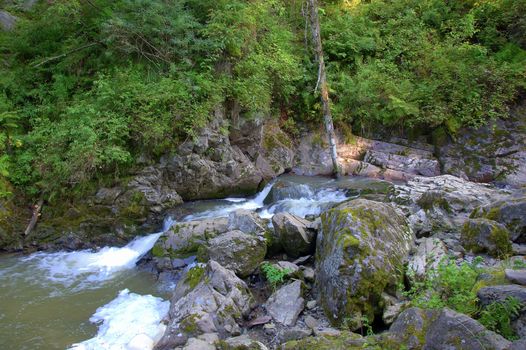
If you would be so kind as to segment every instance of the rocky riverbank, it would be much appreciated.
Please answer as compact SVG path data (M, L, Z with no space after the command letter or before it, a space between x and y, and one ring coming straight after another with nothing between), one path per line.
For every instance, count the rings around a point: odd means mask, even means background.
M402 349L442 349L446 346L461 349L521 349L526 339L526 308L521 304L509 323L515 337L513 342L485 327L474 318L489 305L513 296L519 303L526 303L526 257L526 194L521 190L508 190L471 182L449 175L433 177L415 177L407 183L389 186L373 194L365 190L358 196L322 210L320 215L310 215L305 218L284 212L274 215L270 221L252 211L241 209L233 211L225 218L205 219L176 223L160 238L146 264L158 272L160 280L177 280L166 325L167 329L156 349ZM477 284L473 291L479 295L472 301L477 312L469 315L441 306L430 309L419 307L408 291L428 276L443 268L446 260L454 267L473 262L476 255L481 255L481 266L476 275ZM286 182L275 185L267 197L294 196L294 186Z

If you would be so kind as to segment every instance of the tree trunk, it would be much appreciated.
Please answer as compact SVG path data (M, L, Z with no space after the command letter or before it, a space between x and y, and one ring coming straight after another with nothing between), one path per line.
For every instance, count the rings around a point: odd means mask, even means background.
M330 151L333 167L333 172L336 177L339 177L341 173L340 164L339 166L336 144L336 139L330 107L330 103L329 96L322 45L318 12L318 5L317 0L308 0L310 7L310 22L311 26L313 43L316 57L319 65L318 78L315 91L320 86L323 115L326 132L329 141Z
M24 232L24 236L27 236L32 231L36 224L40 215L40 212L44 202L43 198L41 198L35 206L34 204L32 217L25 231Z

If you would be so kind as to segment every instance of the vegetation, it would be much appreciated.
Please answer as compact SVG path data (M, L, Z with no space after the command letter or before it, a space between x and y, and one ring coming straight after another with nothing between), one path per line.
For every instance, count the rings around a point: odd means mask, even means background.
M266 262L261 265L261 269L264 273L267 280L272 288L275 289L279 284L283 283L285 279L292 271L291 269L287 268L280 268L272 264Z
M508 297L502 302L495 302L488 305L485 309L481 311L479 322L487 328L500 334L510 340L516 340L518 338L511 326L511 319L518 317L522 306L519 300L513 297Z
M0 197L18 189L30 195L50 197L68 195L95 182L122 178L137 166L137 159L155 159L174 150L180 142L196 136L219 105L238 110L247 118L255 115L278 116L287 128L302 122L320 123L320 97L313 93L317 77L317 66L302 11L304 0L221 0L210 2L194 0L158 1L138 0L72 0L40 1L29 11L23 10L22 1L3 0L2 7L19 18L14 31L0 33ZM460 127L481 125L494 118L506 116L508 107L525 88L526 46L526 0L443 1L439 0L327 0L320 3L321 35L324 47L333 117L337 123L356 133L388 126L407 132L428 133L440 127L453 135Z

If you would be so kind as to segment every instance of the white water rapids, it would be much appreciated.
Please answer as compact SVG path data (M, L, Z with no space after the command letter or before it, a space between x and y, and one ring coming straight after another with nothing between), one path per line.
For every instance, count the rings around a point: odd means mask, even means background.
M105 247L97 251L56 252L52 253L38 252L25 257L12 258L2 265L0 259L0 284L6 295L0 294L1 300L6 298L4 302L22 303L15 288L33 288L41 294L27 296L22 307L0 309L0 340L9 334L9 323L15 317L17 327L25 327L28 321L25 308L29 309L40 302L54 302L47 307L53 309L62 302L75 313L75 307L72 303L81 303L80 297L91 293L88 301L81 302L83 307L87 304L91 307L99 301L97 310L88 308L85 312L91 311L90 323L97 325L98 329L94 337L78 343L70 342L68 346L74 349L89 350L101 349L124 350L134 345L144 349L151 349L162 333L164 328L160 323L168 312L169 302L149 294L153 293L159 295L152 286L155 282L136 282L148 285L132 289L130 275L137 274L136 264L154 245L157 240L174 222L167 218L162 232L136 238L124 247ZM289 184L291 189L274 195L274 199L267 204L274 183L269 184L253 198L230 198L214 201L200 201L193 204L189 214L178 219L184 221L226 216L237 209L255 210L261 217L268 218L279 212L286 211L303 217L313 214L317 215L331 205L342 201L348 198L342 190L331 188L332 180L324 179L322 184L318 183L307 184L299 182ZM37 340L31 339L25 343L21 342L20 349L47 348L57 348L49 345L47 337ZM83 334L93 334L89 324L85 324ZM42 331L54 326L43 324ZM99 290L101 294L104 289L104 297L98 297ZM60 322L63 316L57 316L56 322ZM2 322L8 326L3 329ZM75 335L67 339L75 339ZM143 279L150 277L139 276Z

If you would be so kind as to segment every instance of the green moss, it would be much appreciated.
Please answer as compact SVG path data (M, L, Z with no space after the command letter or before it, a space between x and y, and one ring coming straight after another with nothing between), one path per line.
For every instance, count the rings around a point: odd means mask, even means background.
M197 316L192 314L186 318L182 321L181 322L179 326L182 332L187 335L196 335L199 333L199 329L196 320L197 320Z
M152 255L155 257L162 258L160 257L165 257L166 253L166 252L158 242L152 249Z
M510 240L509 231L506 229L501 228L495 225L492 230L490 234L489 239L496 247L496 252L492 252L499 257L503 257L508 256L512 253L512 248Z
M422 209L426 210L430 210L434 208L442 208L447 212L451 212L451 208L449 204L442 194L438 192L426 192L418 199L417 203Z
M197 285L201 280L203 276L205 271L203 267L197 266L195 266L187 272L184 282L189 285L191 289L195 288Z

